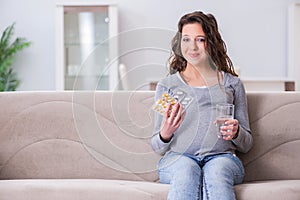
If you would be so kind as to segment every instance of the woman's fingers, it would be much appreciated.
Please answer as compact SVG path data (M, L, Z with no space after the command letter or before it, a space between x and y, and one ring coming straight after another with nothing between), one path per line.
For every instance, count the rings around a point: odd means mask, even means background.
M170 126L174 126L178 127L182 120L182 106L178 103L177 103L173 105L168 105L165 113L165 117L167 122Z
M182 107L179 103L178 105L178 109L174 118L173 124L178 127L180 124L183 118L182 111Z
M221 130L222 138L225 140L232 140L235 136L237 134L238 126L238 120L234 119L232 120L230 120L226 121L224 126L222 126Z
M173 105L172 108L170 116L173 120L175 117L176 117L178 112L180 108L180 105L181 104L177 103Z
M165 119L168 119L170 116L172 109L172 105L170 104L168 104L164 114Z
M162 123L161 134L162 137L165 138L169 138L173 135L174 131L178 128L181 123L183 118L181 114L182 110L181 105L178 103L173 105L168 105L166 108L165 114L164 115L164 119Z

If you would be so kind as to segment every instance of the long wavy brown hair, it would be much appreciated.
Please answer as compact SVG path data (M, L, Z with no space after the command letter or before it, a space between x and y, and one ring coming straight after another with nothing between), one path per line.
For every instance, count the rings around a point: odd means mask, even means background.
M197 23L201 24L203 30L206 36L206 50L211 59L211 63L212 67L217 68L218 71L222 71L230 73L235 76L239 76L235 72L231 59L228 57L226 45L221 36L218 30L218 26L217 22L215 18L212 14L205 14L200 11L196 11L182 16L178 23L178 31L172 40L172 50L171 55L169 59L170 69L170 74L174 74L174 73L183 71L186 69L187 61L183 56L181 52L181 48L182 30L184 25L189 24Z

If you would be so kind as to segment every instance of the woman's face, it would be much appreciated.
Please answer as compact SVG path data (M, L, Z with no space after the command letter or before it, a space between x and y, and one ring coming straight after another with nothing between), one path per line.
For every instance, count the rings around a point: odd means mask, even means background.
M201 25L201 24L197 23L193 23L191 24L187 24L183 26L182 31L181 46L181 50L183 57L187 60L188 64L193 64L191 65L198 66L202 64L207 58L207 55L205 51L206 41L206 37Z

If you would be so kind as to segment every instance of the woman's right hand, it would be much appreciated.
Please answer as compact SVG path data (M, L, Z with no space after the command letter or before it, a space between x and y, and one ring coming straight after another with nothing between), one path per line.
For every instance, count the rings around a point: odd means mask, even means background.
M182 115L182 108L180 104L178 103L177 103L172 106L171 104L168 105L163 118L162 125L160 133L160 135L163 141L167 142L170 141L175 131L180 125L183 119L184 115Z

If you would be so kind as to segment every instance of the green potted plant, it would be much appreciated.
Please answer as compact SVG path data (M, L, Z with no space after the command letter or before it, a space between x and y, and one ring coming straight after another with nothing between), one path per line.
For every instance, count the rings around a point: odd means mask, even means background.
M17 37L11 44L10 41L11 40L14 33L14 29L15 23L13 23L13 24L6 28L2 34L0 42L0 91L15 91L19 84L19 81L14 70L12 66L13 61L17 52L18 52L26 47L29 47L31 43L29 42L24 38Z

